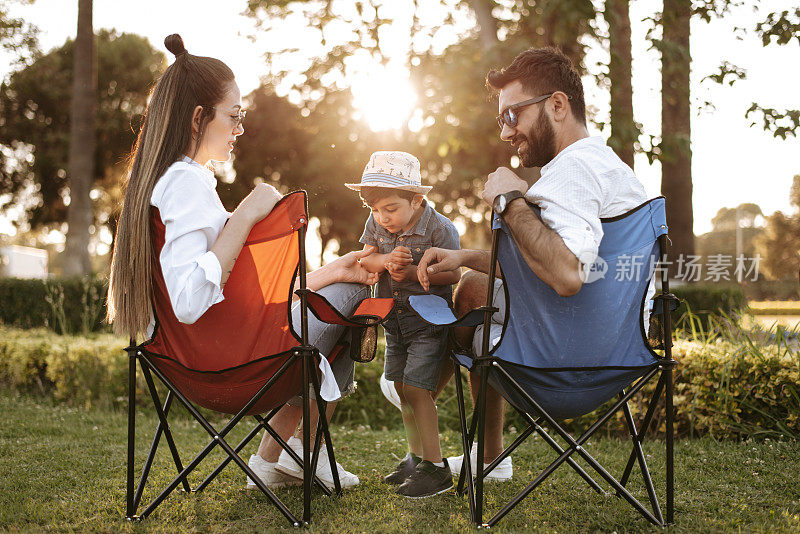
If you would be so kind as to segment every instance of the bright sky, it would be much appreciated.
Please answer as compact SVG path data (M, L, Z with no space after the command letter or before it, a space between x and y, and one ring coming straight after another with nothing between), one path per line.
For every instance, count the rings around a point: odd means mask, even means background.
M751 128L743 113L753 101L776 109L797 108L797 88L800 83L800 74L793 66L800 65L800 47L796 41L786 46L771 45L765 49L754 35L737 41L733 27L751 27L757 17L745 9L709 24L695 19L692 26L692 95L698 109L704 101L713 102L716 109L697 111L693 116L692 131L695 233L703 233L711 229L711 219L719 208L752 201L760 205L765 213L789 209L788 192L794 175L800 174L800 141L775 139L759 127ZM190 53L219 57L235 71L243 95L256 88L266 69L262 52L292 43L310 54L307 43L316 42L317 29L302 27L303 21L299 16L281 25L281 31L252 42L246 37L254 33L252 20L241 15L247 0L139 0L135 3L123 3L116 0L94 0L94 27L146 35L154 46L163 49L163 37L180 32ZM399 58L378 71L361 60L353 60L350 78L360 111L374 130L402 127L417 98L409 89L407 68L402 64L403 51L409 47L407 2L388 0L385 8L396 21L394 28L387 28L388 45ZM634 114L646 133L660 132L660 79L658 54L647 49L645 19L661 2L635 2L630 2L633 31L633 58ZM38 0L31 6L16 6L11 13L40 26L42 47L47 50L74 36L77 20L77 2L73 0ZM747 79L731 87L700 81L726 59L747 70ZM659 164L649 166L644 156L637 156L635 170L650 194L657 195L661 184ZM587 102L597 108L600 119L608 116L608 94L586 77ZM607 61L605 52L594 44L586 60L591 72L599 70L595 63ZM771 0L767 3L772 10L789 9L796 4L790 0ZM393 104L388 106L376 98L375 86L394 89L383 96ZM9 58L0 55L0 77L9 71ZM285 58L283 68L303 68L296 58ZM441 47L452 41L453 35L438 35Z

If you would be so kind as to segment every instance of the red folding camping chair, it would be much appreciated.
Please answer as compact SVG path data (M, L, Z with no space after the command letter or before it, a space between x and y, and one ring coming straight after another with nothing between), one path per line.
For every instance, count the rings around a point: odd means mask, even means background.
M376 325L390 313L393 299L364 299L351 318L346 318L319 295L306 289L305 235L308 218L305 191L299 191L285 196L267 217L253 227L237 259L224 289L225 300L211 307L195 324L180 324L173 311L158 260L164 241L165 227L157 210L153 207L152 226L154 238L153 303L156 325L152 338L140 345L132 338L129 348L129 395L126 518L137 521L149 515L179 484L187 493L192 490L187 477L217 445L227 454L225 460L192 491L202 491L233 460L293 525L302 523L256 475L238 454L262 429L267 431L303 469L303 522L311 521L311 491L313 482L328 496L333 492L314 475L324 436L337 496L341 491L332 442L326 418L320 416L313 451L310 445L310 387L314 388L319 414L326 414L316 370L321 353L308 342L308 308L321 320L347 327L341 339L349 342L353 359L364 359L365 350L374 356ZM134 481L136 364L138 360L159 421L137 485ZM166 418L176 397L213 439L184 467ZM298 456L268 423L289 398L302 393L303 409L303 459ZM137 516L142 496L162 435L167 443L178 474ZM247 414L255 417L257 424L235 448L226 441L227 435ZM299 275L301 318L299 335L291 323L292 291ZM215 428L199 411L197 406L234 415L222 429ZM152 374L168 389L162 406ZM327 358L346 357L341 343Z

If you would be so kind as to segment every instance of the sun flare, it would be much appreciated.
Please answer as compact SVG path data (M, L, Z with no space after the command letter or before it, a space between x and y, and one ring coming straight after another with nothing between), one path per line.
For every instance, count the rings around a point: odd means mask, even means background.
M408 71L403 68L376 66L354 78L352 88L355 109L360 112L372 131L376 132L402 128L408 119L418 98L410 82Z

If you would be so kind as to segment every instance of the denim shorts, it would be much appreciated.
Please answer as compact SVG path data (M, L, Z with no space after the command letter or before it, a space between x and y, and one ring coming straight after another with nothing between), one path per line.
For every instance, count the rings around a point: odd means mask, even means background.
M431 391L436 391L439 379L442 360L444 356L447 343L447 332L445 328L431 325L427 325L421 329L405 333L399 329L392 331L386 330L386 341L385 374L387 380L399 382Z

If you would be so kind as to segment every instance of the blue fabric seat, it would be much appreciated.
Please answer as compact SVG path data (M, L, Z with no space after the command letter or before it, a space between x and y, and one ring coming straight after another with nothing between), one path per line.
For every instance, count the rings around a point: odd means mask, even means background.
M598 255L580 291L572 297L561 297L532 271L525 261L504 221L496 215L493 221L493 246L503 279L506 299L505 321L500 339L491 339L478 355L466 350L457 350L453 356L458 365L486 374L486 380L520 412L526 414L532 430L544 434L537 421L548 421L569 442L571 451L565 453L548 437L544 438L594 489L601 491L598 485L568 457L574 452L579 453L622 495L654 524L665 525L653 491L649 491L653 515L623 488L633 462L633 452L621 484L607 474L579 445L589 434L573 441L556 421L592 412L617 395L620 399L610 411L625 410L631 436L636 436L633 450L641 452L641 443L627 407L627 395L635 393L653 376L662 372L652 404L666 387L667 407L671 411L672 387L672 366L669 318L662 334L666 354L660 355L650 347L643 319L645 310L663 314L663 301L669 301L668 310L674 309L666 277L662 272L662 290L653 308L645 297L666 243L667 229L664 197L657 197L620 216L601 220L603 233ZM480 325L492 310L486 307L476 309L457 319L444 300L432 295L410 297L411 306L425 320L433 324L455 327ZM464 451L482 427L476 420L482 405L479 400ZM474 520L481 525L481 506L471 502ZM668 488L668 517L672 512L672 492ZM534 485L526 489L523 496L550 474L551 469ZM488 523L493 524L507 512L506 508ZM639 460L644 477L646 466L642 456ZM646 486L652 490L648 472ZM500 458L509 455L515 443ZM642 430L649 425L651 412ZM479 480L483 470L477 469Z
M498 259L505 282L507 310L502 340L489 353L556 419L572 418L590 412L617 394L623 388L657 364L657 355L648 344L642 320L647 290L659 257L658 237L667 232L664 197L659 197L620 217L601 221L604 233L592 275L575 296L563 298L537 277L525 262L503 220L495 218L495 227L499 227ZM412 307L428 322L456 326L455 316L445 313L446 302L433 295L412 297ZM509 401L522 408L528 408L521 398L490 374L489 380L495 388L505 393ZM458 357L462 365L472 368L472 354L463 354ZM472 316L473 324L482 314Z

